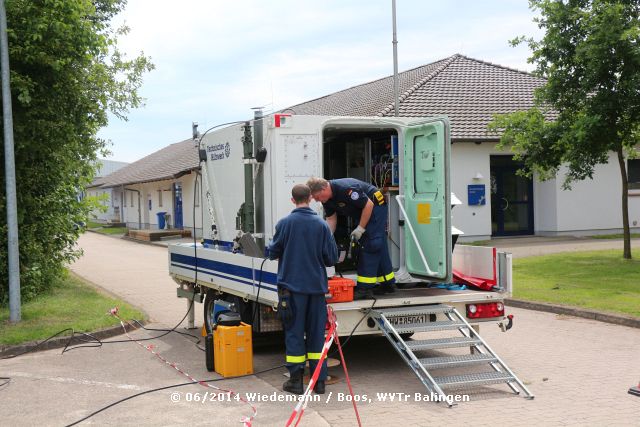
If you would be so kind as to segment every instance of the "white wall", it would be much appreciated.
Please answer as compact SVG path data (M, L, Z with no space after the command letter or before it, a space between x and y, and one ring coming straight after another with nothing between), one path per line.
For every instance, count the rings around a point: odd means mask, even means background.
M175 180L167 180L126 186L126 188L139 190L141 195L141 207L140 216L142 224L140 228L147 229L158 229L158 212L166 212L170 215L169 224L173 229L175 225L175 211L173 185L180 182L182 186L183 228L193 232L193 207L194 201L193 196L196 173L192 173ZM126 190L125 213L125 220L130 228L139 228L138 211L138 193ZM195 232L197 237L201 237L202 229L203 198L200 194L199 204L196 208ZM162 207L160 203L159 190L162 190ZM131 196L133 192L134 206L131 206ZM149 209L149 200L151 200L151 209Z
M484 142L480 144L470 143L453 143L451 154L451 191L462 201L462 205L457 206L452 210L453 225L465 233L461 240L477 240L486 239L491 236L490 158L491 154L509 154L495 149L495 143L488 143ZM486 204L478 206L468 206L468 185L478 185L485 184ZM473 179L478 174L482 175L482 179Z
M558 220L557 232L570 232L595 231L609 232L622 229L621 184L620 172L616 155L611 153L608 164L596 166L593 178L573 183L571 191L561 189L566 168L562 168L558 178L554 181L557 188ZM633 221L637 221L635 227L640 226L640 198L631 195L629 199L629 212L630 226L634 227Z
M145 228L144 225L139 226L139 218L138 214L141 204L145 202L141 200L139 205L138 193L128 190L129 189L141 190L141 185L128 185L124 187L124 205L123 209L124 215L123 214L124 221L127 225L127 227L136 229L139 228Z
M193 227L194 197L194 193L196 177L196 172L191 173L182 177L177 181L182 183L183 224L183 228L193 231ZM202 193L199 196L199 204L197 197L195 202L200 205L195 207L195 219L196 237L201 237L202 233L202 214L207 215L207 212L204 199ZM200 191L202 190L201 179L199 176L197 186Z
M561 234L590 234L618 232L622 229L621 200L621 180L616 156L612 152L608 164L596 166L593 180L574 182L571 191L562 190L562 184L567 168L562 168L558 178L542 182L534 179L534 229L536 234L550 235ZM456 143L452 145L451 171L452 181L451 190L462 201L462 205L456 206L453 211L453 224L465 233L463 240L478 240L488 238L491 234L490 163L490 155L508 155L510 151L500 151L495 148L496 143ZM468 206L467 186L471 184L486 184L487 203L482 206ZM640 227L640 190L631 190L629 200L629 210L630 226L636 228L635 233ZM474 179L478 172L484 177L480 180Z
M558 226L558 220L557 189L557 184L555 179L542 182L538 180L534 179L533 186L534 220L534 231L536 234L555 233Z
M120 207L121 203L119 190L110 188L106 189L95 188L91 188L86 191L86 197L106 197L106 199L99 201L106 210L104 212L95 208L90 215L91 219L94 219L99 222L120 222Z

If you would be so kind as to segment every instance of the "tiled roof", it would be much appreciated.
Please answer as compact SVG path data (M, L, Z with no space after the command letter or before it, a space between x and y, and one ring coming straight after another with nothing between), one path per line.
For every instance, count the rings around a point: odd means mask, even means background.
M493 114L524 110L533 106L533 91L546 81L527 73L456 54L445 59L399 73L399 116L411 117L447 116L451 120L452 141L497 140L496 136L487 134L487 125ZM298 115L383 116L394 116L393 75L353 87L287 108ZM198 156L193 141L189 139L169 146L131 164L105 177L97 179L93 186L110 187L176 178L199 167Z
M398 74L399 86L399 116L412 117L447 116L451 122L452 140L496 140L497 136L487 134L487 125L494 114L525 110L533 106L533 91L544 84L545 80L527 73L456 54L448 58L410 70ZM394 116L393 83L393 75L385 78L353 87L308 102L288 107L296 114L371 116Z
M197 150L192 139L189 139L184 141L172 144L139 160L124 167L107 176L102 178L97 182L104 188L176 178L195 169L199 169L199 159Z

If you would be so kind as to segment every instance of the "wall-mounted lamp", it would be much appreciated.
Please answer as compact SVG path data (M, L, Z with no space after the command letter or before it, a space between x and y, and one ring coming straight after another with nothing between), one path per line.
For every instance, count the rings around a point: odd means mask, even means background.
M477 172L475 176L472 178L475 180L480 180L484 178L482 174L479 172Z

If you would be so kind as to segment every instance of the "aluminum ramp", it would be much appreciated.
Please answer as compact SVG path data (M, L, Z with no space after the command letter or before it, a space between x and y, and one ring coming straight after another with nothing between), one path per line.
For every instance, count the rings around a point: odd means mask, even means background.
M450 407L456 404L449 400L443 388L466 388L492 384L505 383L517 394L523 393L525 398L533 400L534 396L454 307L440 304L371 310L370 315L400 355L426 387L428 391ZM470 347L470 354L432 357L418 357L415 352L453 348L458 347ZM404 341L402 335L418 332L435 332L438 331L457 331L456 336ZM485 365L492 369L486 371L443 376L436 376L431 373L440 369L477 367ZM414 323L399 323L408 319Z

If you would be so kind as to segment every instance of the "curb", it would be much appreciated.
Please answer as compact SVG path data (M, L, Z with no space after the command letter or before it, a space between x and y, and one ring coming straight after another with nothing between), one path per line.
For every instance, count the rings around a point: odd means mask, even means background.
M34 341L16 345L4 345L0 346L0 358L20 355L28 352L49 350L64 347L68 344L70 346L82 344L87 342L82 335L74 335L73 337L69 336L62 336L54 338L46 342L40 341ZM94 332L89 332L90 334L100 340L124 334L123 329L121 325L118 325L98 330ZM124 324L128 333L139 328L129 324ZM148 322L144 320L139 322L145 326ZM41 346L37 344L42 343Z
M515 299L505 299L505 304L512 307L520 308L557 314L566 315L604 322L624 326L636 328L640 328L640 318L614 314L604 313L592 310L577 308L568 306L549 304L550 303L533 302Z

